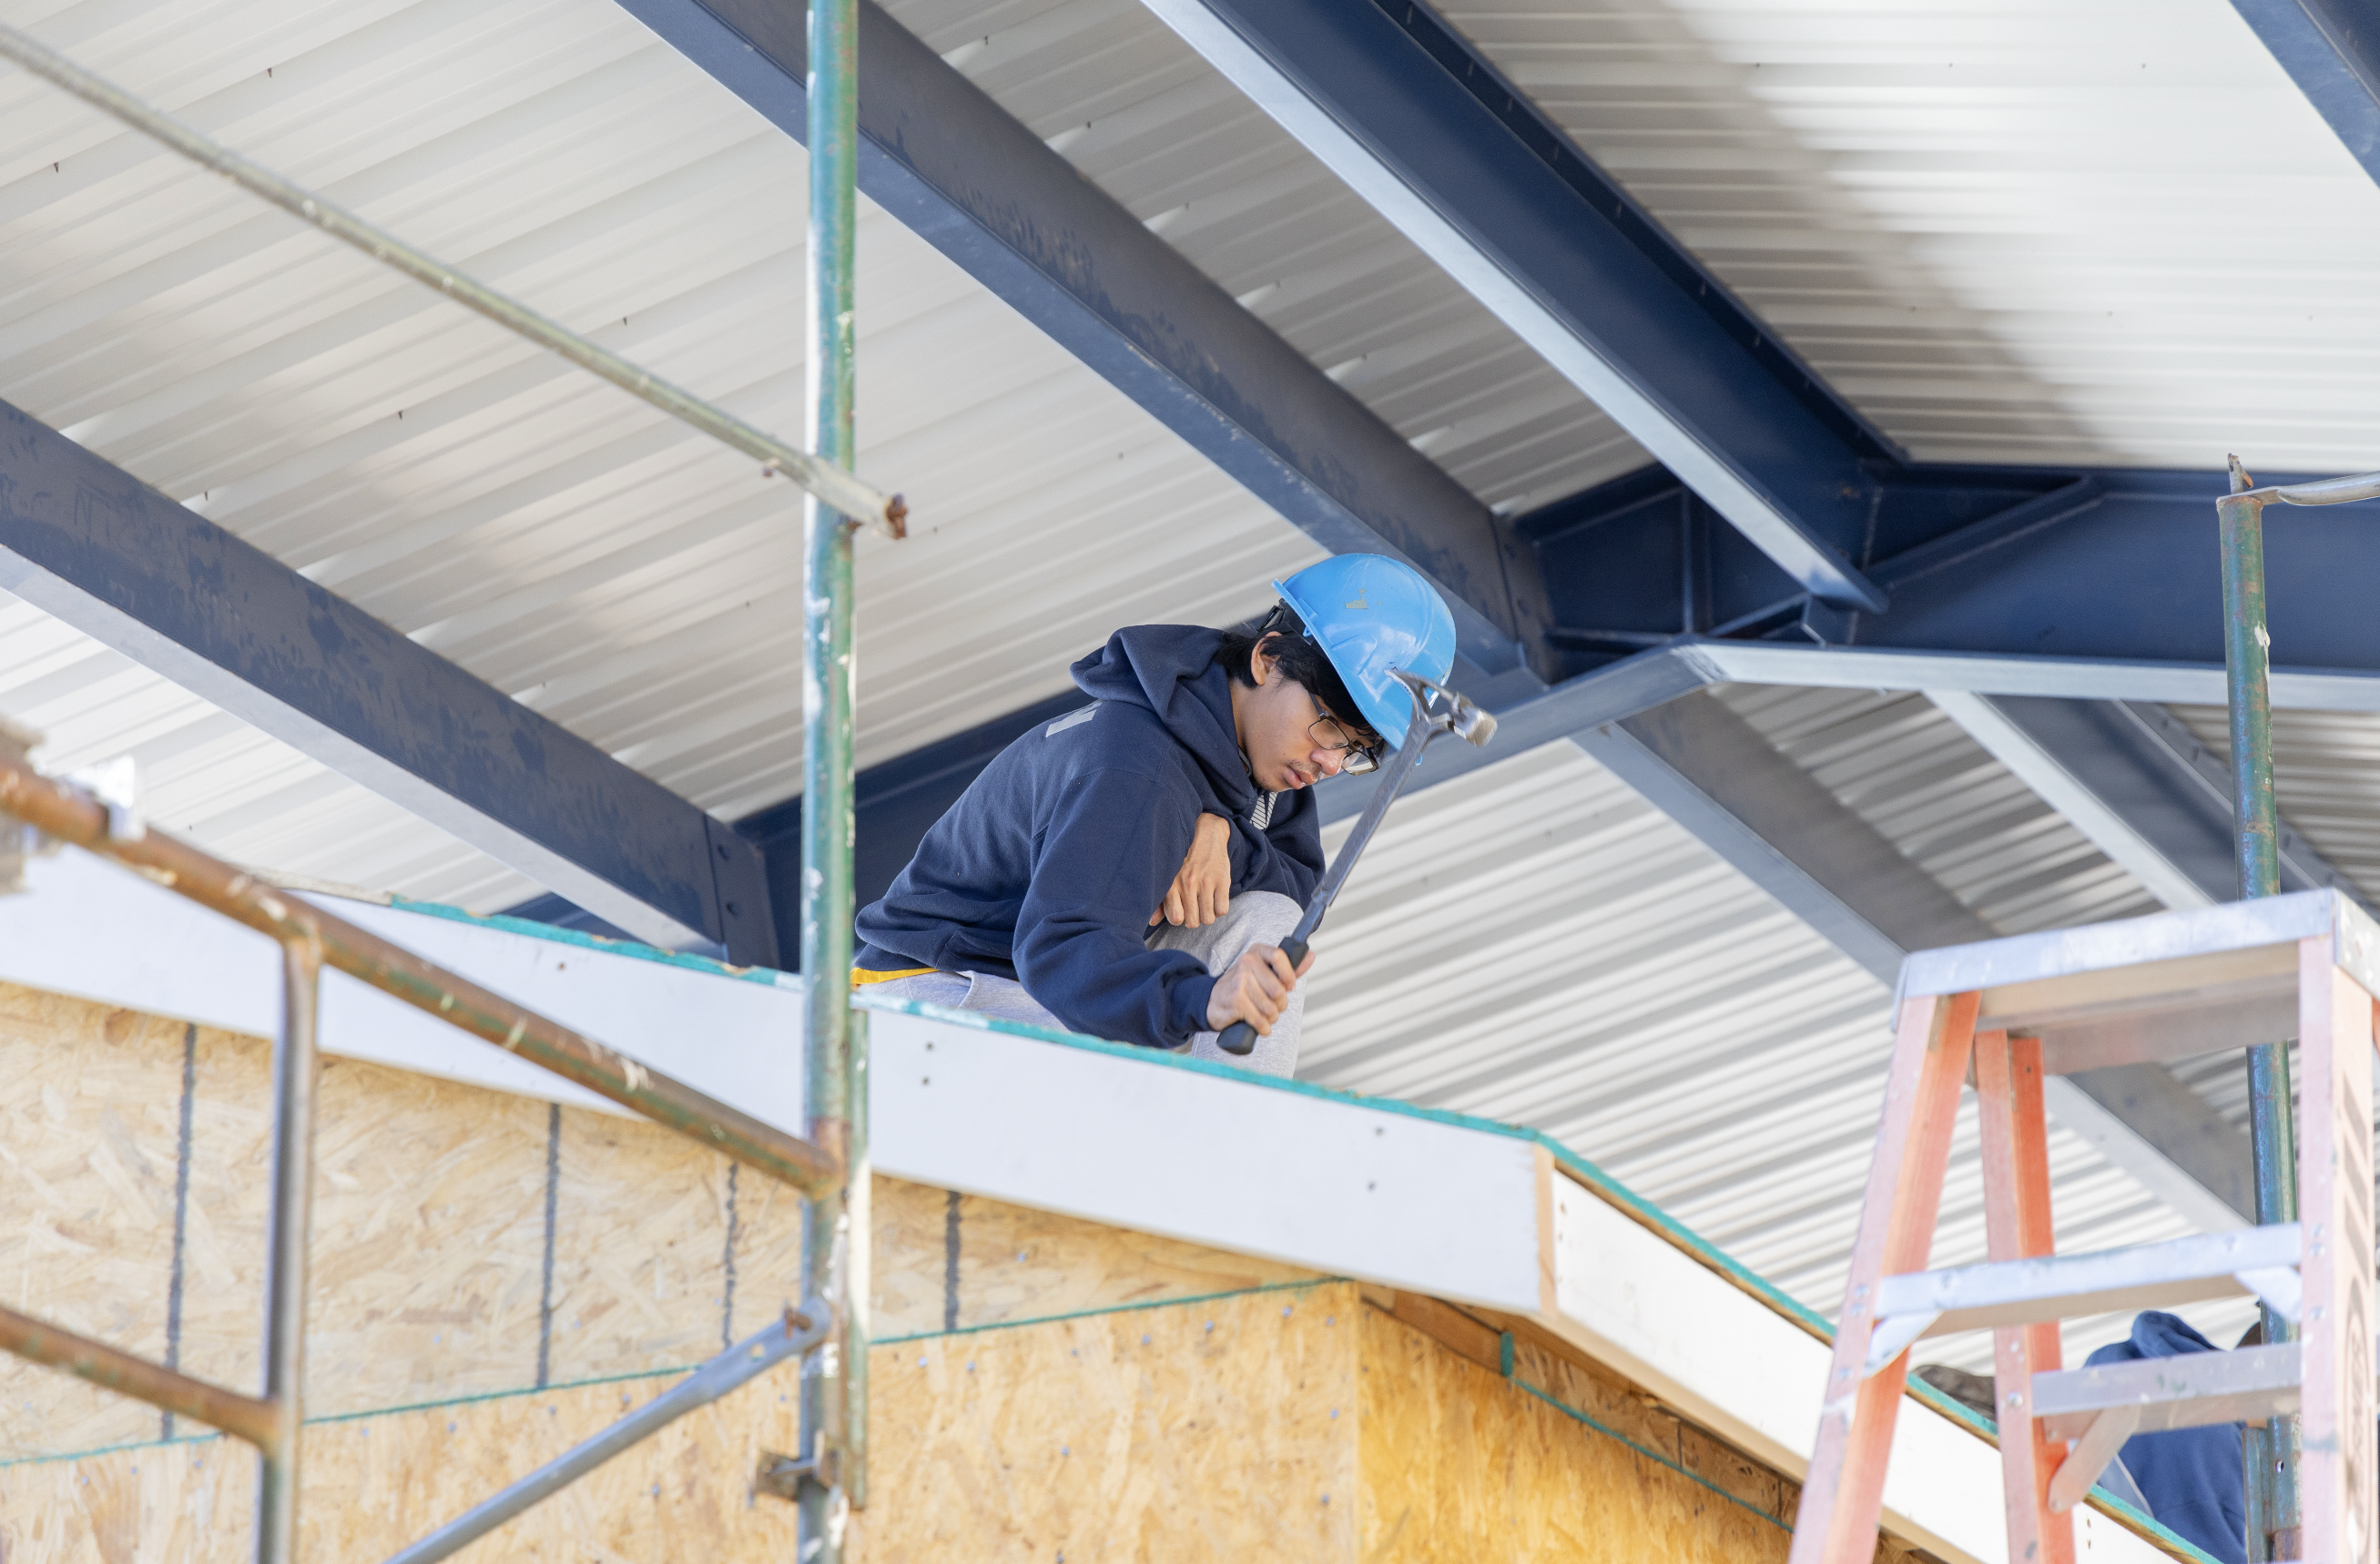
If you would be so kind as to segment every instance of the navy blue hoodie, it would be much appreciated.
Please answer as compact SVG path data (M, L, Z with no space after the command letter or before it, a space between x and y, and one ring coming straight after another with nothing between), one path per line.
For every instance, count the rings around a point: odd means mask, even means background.
M877 972L923 966L1013 977L1069 1027L1110 1039L1159 1047L1184 1048L1205 1024L1213 980L1192 955L1146 947L1148 926L1188 852L1201 813L1231 820L1232 894L1269 890L1305 902L1323 869L1318 815L1310 789L1268 795L1257 791L1238 746L1220 631L1187 625L1126 627L1071 669L1075 682L1096 703L1029 731L995 758L929 831L884 897L858 913L856 965Z
M2225 1564L2246 1564L2246 1525L2242 1425L2234 1423L2135 1435L2121 1447L2120 1457L2149 1505L2155 1519ZM2201 1334L2180 1317L2157 1310L2137 1315L2128 1340L2101 1347L2088 1355L2088 1364L2170 1357L2217 1350Z

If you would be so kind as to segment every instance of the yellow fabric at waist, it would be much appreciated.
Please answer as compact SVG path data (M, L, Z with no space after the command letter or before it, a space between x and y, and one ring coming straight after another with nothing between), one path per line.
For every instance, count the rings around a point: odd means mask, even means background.
M850 983L855 988L932 974L939 969L925 967L890 971L872 971L855 967L851 969Z

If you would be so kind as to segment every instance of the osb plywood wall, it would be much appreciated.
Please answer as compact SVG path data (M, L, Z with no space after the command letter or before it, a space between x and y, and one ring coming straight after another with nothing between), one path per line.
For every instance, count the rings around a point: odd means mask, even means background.
M322 1068L310 1277L304 1546L311 1558L377 1558L574 1443L773 1314L795 1290L801 1207L782 1187L643 1123L330 1058ZM257 1385L269 1115L267 1044L3 985L0 991L0 1300L237 1389ZM52 1371L0 1358L0 1557L9 1561L238 1558L246 1553L254 1467L246 1449ZM789 1372L748 1387L518 1525L509 1554L581 1558L590 1544L625 1558L665 1557L698 1537L709 1558L779 1558L792 1544L786 1507L751 1502L748 1481L762 1448L793 1449Z
M1684 1425L1617 1376L1523 1340L1504 1374L1496 1330L1449 1309L1285 1267L882 1179L876 1183L873 1497L853 1536L862 1564L963 1559L1257 1560L1783 1557L1792 1484ZM303 1556L377 1559L590 1434L774 1312L795 1291L800 1209L778 1186L648 1125L332 1060L323 1073L310 1321ZM269 1049L261 1042L0 986L0 1296L17 1306L242 1389L255 1385ZM54 1373L0 1358L0 1560L124 1564L246 1558L255 1463L245 1448ZM775 1561L794 1557L794 1510L750 1489L762 1453L797 1445L790 1367L679 1424L479 1545L479 1559Z

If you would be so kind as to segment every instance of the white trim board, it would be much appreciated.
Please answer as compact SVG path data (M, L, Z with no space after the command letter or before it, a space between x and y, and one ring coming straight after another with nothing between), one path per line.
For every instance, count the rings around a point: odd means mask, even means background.
M1649 1389L1676 1409L1797 1480L1807 1472L1830 1355L1828 1346L1701 1266L1697 1261L1567 1178L1555 1183L1554 1254L1557 1304L1547 1328ZM1884 1498L1887 1529L1947 1559L2008 1564L1999 1455L1995 1448L1923 1402L1905 1397L1900 1403ZM2077 1556L2102 1564L2163 1561L2170 1557L2086 1503L2075 1510Z
M310 894L328 911L793 1134L803 1134L802 993L797 980L759 972L745 976L611 952L569 939L548 940L475 920ZM248 1035L273 1037L280 1022L279 952L269 938L103 859L73 849L29 864L27 893L0 897L0 980ZM606 1100L343 974L324 972L320 1044L324 1052L565 1104L625 1113Z
M1155 1067L1148 1061L893 1012L870 1018L870 1151L876 1170L900 1178L1518 1314L1538 1309L1536 1148L1529 1142L1304 1094L1257 1088L1231 1074Z

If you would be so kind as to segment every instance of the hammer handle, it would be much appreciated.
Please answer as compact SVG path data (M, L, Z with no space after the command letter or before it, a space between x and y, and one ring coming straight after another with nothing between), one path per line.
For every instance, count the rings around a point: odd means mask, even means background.
M1223 1052L1237 1057L1243 1057L1252 1052L1258 1037L1251 1023L1244 1020L1234 1023L1219 1036L1218 1046ZM1282 941L1280 948L1288 958L1293 969L1305 958L1309 945L1304 940L1293 937Z

